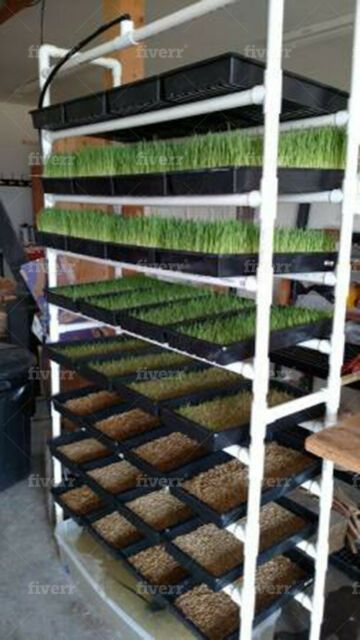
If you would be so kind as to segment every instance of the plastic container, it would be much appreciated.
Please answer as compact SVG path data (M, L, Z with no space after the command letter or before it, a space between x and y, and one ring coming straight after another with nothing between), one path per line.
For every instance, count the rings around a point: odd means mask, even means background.
M33 380L31 369L35 363L35 359L29 351L14 345L0 343L0 359L1 363L0 370L0 491L8 488L29 475L31 467L31 418L33 411Z

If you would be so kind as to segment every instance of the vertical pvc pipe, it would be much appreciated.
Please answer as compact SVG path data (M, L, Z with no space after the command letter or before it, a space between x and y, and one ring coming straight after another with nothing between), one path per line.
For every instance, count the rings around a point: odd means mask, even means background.
M341 221L339 255L337 271L337 281L335 289L335 300L333 329L331 342L330 369L328 382L329 394L329 400L327 404L327 426L333 425L336 421L341 398L341 372L344 354L345 340L346 304L351 275L351 260L353 225L356 208L358 176L359 144L360 114L359 110L360 98L360 0L356 1L355 31L354 36L351 93L349 108L349 119L347 129L347 153L343 192L342 217ZM324 461L323 466L320 496L320 514L316 561L316 567L311 625L310 640L319 640L320 636L324 609L326 576L328 563L329 541L329 534L334 482L333 474L334 466L330 461Z
M284 9L284 0L269 0L268 14L267 55L267 63L265 79L265 102L264 153L260 216L260 253L259 257L257 302L255 368L253 388L254 397L252 406L248 504L245 547L244 583L242 598L240 640L251 640L256 599L255 582L260 530L260 511L265 452L265 441L267 422L267 400L270 366L268 355L269 347L270 319L273 287L273 245L274 229L277 211L278 184L277 171L282 90L282 48Z

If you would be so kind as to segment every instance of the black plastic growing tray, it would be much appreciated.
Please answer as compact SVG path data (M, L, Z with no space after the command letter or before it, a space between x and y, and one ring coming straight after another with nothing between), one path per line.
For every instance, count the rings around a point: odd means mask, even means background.
M88 124L92 124L157 109L162 106L160 79L155 76L150 78L144 79L105 91L92 94L49 107L35 110L31 112L34 127L38 129L56 130Z
M110 544L93 526L96 522L98 520L111 514L114 510L108 507L88 516L84 516L80 519L81 523L96 541L100 543L115 559L122 560L143 550L148 547L149 541L142 536L143 538L123 548L118 549Z
M135 375L122 378L114 378L112 381L113 389L116 391L129 402L133 402L135 406L155 415L159 415L163 401L155 400L132 388L129 386L133 383L141 381ZM166 373L163 370L162 380L174 374L174 372L179 372L180 375L191 372L198 371L205 369L207 365L200 363L189 366L179 366L172 369L168 367ZM150 374L155 380L155 372L154 370ZM179 396L185 398L186 394ZM150 382L151 377L147 378Z
M126 413L135 408L133 402L125 402L114 411L112 407L106 409L91 415L84 419L83 424L84 428L94 437L99 440L111 450L115 453L122 453L133 447L136 442L139 435L121 440L117 440L113 439L96 427L97 423L112 416ZM161 427L159 426L145 432L147 434L152 434L154 438Z
M171 432L167 426L157 429L156 437L150 433L144 434L133 439L133 443L132 449L127 450L124 454L128 460L150 477L163 478L167 485L172 486L180 485L181 482L192 476L195 470L202 467L205 462L215 460L214 455L204 450L199 457L167 471L161 471L155 466L145 460L136 453L134 449L159 438L169 436Z
M74 511L63 502L61 495L72 489L78 488L84 484L79 478L70 480L64 481L61 484L51 488L51 492L53 496L55 501L63 510L66 516L73 519L77 524L82 525L84 516ZM91 514L96 514L103 510L104 506L92 511Z
M88 434L83 430L63 434L55 438L49 440L48 443L49 448L53 456L57 458L63 465L75 475L79 477L79 467L86 466L91 463L95 463L99 464L111 454L111 450L106 455L98 457L86 463L75 462L66 456L63 452L59 451L60 447L77 442L80 442L89 438Z
M247 500L225 513L219 513L210 506L203 502L180 486L170 486L171 492L177 497L191 507L194 512L199 514L200 517L212 522L222 528L245 516L247 507ZM261 505L265 505L269 502L275 501L284 496L305 482L317 476L321 470L321 464L320 460L308 454L306 455L313 460L313 463L295 475L294 474L278 482L277 486L268 488L262 491ZM303 451L303 443L309 432L299 427L294 427L275 431L267 436L266 442L276 442L280 445L292 449ZM197 468L196 472L192 473L191 478L218 465L229 462L235 458L223 452L218 452L201 461Z
M304 554L297 550L292 550L282 554L304 569L306 576L289 589L285 589L270 605L257 613L254 618L253 626L256 627L270 617L279 610L290 600L297 594L301 592L312 584L314 580L314 563ZM208 640L208 637L204 635L200 629L188 618L183 613L176 605L175 598L168 598L169 605L171 610L180 621L200 640ZM239 629L225 638L223 640L238 640L239 636ZM190 587L186 591L192 589Z
M61 393L55 395L51 399L55 408L59 413L72 422L81 427L84 420L87 416L82 415L78 415L68 409L64 404L69 400L82 397L95 392L101 391L102 389L94 385L88 385L90 386L83 387L79 389ZM114 410L123 408L123 401L119 396L119 403L111 406Z
M248 276L256 274L258 265L258 254L220 254L184 251L167 249L159 249L148 247L101 242L36 231L36 236L38 244L83 255L93 256L120 262L160 267L166 270L218 277ZM273 258L274 272L278 274L325 271L333 271L337 262L337 253L329 252L313 252L311 253L275 253ZM48 302L71 310L78 311L78 306L77 302L48 290L47 291Z
M63 178L54 178L46 177L42 178L44 193L62 195L66 194L98 196L145 196L150 197L241 194L260 189L262 176L262 167L245 167L223 167L211 169L201 169L163 173L152 173L128 175ZM343 170L325 169L293 168L279 168L278 172L279 180L279 194L309 193L332 190L341 188L344 174Z
M119 356L127 355L129 357L142 353L146 354L150 350L150 346L143 349L134 348L133 350L121 351L119 348L119 351L114 350L111 354L101 354L95 355L93 354L82 357L77 356L77 360L63 353L62 352L62 347L83 345L92 343L101 345L114 340L116 336L104 336L106 337L95 338L85 341L85 339L68 342L64 342L50 343L44 346L44 352L45 356L63 366L76 371L80 366L84 365L88 362L93 362L99 360L115 358L119 358ZM118 336L119 345L123 341L129 340L129 336Z
M184 352L190 353L197 357L222 365L226 365L236 361L244 360L253 356L255 352L255 339L253 338L225 345L211 343L207 341L180 333L179 329L168 329L166 336L167 340L170 346ZM325 338L330 335L332 322L329 318L318 322L306 325L301 325L288 329L271 331L270 336L270 350L273 351L294 345L300 342L313 338ZM188 327L197 324L199 320L195 320L190 322L182 323ZM226 318L236 315L234 312L228 312L220 315ZM244 311L240 313L248 313ZM221 316L217 315L217 319Z
M298 543L303 540L306 540L315 533L318 519L316 515L295 502L287 498L281 498L276 503L292 513L302 518L305 522L304 526L295 533L290 536L283 536L274 541L272 545L259 553L257 564L259 566L271 560L274 556L282 554L292 549ZM174 539L174 535L172 540L166 543L167 549L180 564L185 564L190 570L196 580L207 585L215 592L219 591L231 583L242 577L244 568L243 561L232 569L219 576L213 575L175 544ZM196 526L192 523L185 523L182 527L178 527L177 534L179 536L184 535L193 531L202 524Z
M216 57L184 66L157 76L144 79L109 91L94 94L32 112L34 127L54 130L79 125L105 121L115 117L121 117L182 103L188 103L202 99L214 97L251 88L264 82L264 64L253 59L236 53L226 53ZM252 126L263 123L263 105L249 105L226 110L222 112L206 114L122 130L96 135L127 141L135 141L141 138L150 138L156 135L161 138L171 137L224 129ZM337 89L285 71L283 86L282 121L321 115L347 109L348 94Z
M218 398L233 395L239 391L246 390L251 391L252 387L251 383L245 382L240 385L222 390L211 390L194 394L191 398L171 400L164 403L161 413L162 422L173 430L178 430L197 440L210 451L217 451L236 444L238 445L248 443L249 439L250 425L249 423L221 431L213 431L177 413L179 408L189 405L197 405ZM267 433L270 434L280 428L294 425L323 415L325 406L322 404L315 407L287 416L272 423L268 426ZM302 397L304 394L302 390L285 383L271 380L270 388L286 392L296 398Z

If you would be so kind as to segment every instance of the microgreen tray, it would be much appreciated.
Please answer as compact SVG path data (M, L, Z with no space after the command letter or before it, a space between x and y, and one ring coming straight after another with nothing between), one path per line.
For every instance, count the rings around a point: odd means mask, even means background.
M301 592L312 584L314 580L314 566L312 561L304 554L296 550L292 550L282 554L286 557L298 565L304 570L305 574L303 578L290 588L285 589L266 607L260 610L254 617L253 626L256 627L269 618L275 613L283 608L283 606L297 594ZM167 597L170 609L181 622L200 640L208 640L208 637L188 618L184 614L176 605L175 598ZM237 631L222 639L224 640L238 640L239 636L239 629ZM185 592L191 589L191 586Z
M102 390L98 386L92 385L91 385L75 390L64 392L57 394L51 398L52 403L57 411L66 418L77 425L81 426L85 416L76 414L65 406L66 402L70 400L83 397ZM118 406L121 410L123 406L123 401L120 396L118 404L112 405L115 411Z
M165 173L142 173L131 175L78 177L70 178L42 178L44 192L50 194L64 194L102 196L156 196L219 195L248 193L261 188L262 167L221 167L213 169L185 171L177 171ZM332 190L341 188L344 174L343 170L323 169L317 169L279 168L279 194L310 193Z
M167 341L171 347L187 353L190 353L197 357L222 365L227 365L233 362L244 360L253 356L255 352L255 338L247 339L240 342L236 342L226 345L216 344L181 333L178 329L173 329L169 328L166 334ZM326 319L317 322L305 325L299 325L289 329L275 330L271 331L270 336L270 350L273 351L294 345L312 338L325 338L330 335L332 323L330 319ZM235 317L234 312L221 314L224 318ZM184 323L188 327L196 324L198 320Z
M181 500L190 506L193 511L206 520L214 523L221 528L225 527L246 515L247 503L247 499L227 512L223 513L218 512L210 506L187 491L181 486L171 486L170 489L173 494ZM308 454L306 455L312 459L312 463L298 473L277 481L276 486L264 489L262 492L261 504L264 505L270 502L275 501L287 494L308 480L317 476L321 470L321 464L320 460ZM267 436L266 442L275 442L280 445L303 452L303 441L309 433L299 427L294 429L289 428L281 430L278 430ZM218 452L202 460L197 467L197 471L193 473L191 478L214 467L231 461L234 458L224 452Z
M172 270L216 277L248 276L256 274L258 265L258 254L253 253L233 254L221 254L175 250L101 242L44 232L36 231L37 244L76 253L126 263L157 266L166 270ZM318 252L300 253L275 253L273 257L274 272L278 274L325 271L334 271L337 261L337 254L333 252ZM48 301L59 306L66 302L58 296L58 301L55 296L49 292ZM71 308L69 303L65 308Z
M150 344L144 349L135 348L131 350L121 350L121 343L130 340L127 336L122 337L110 336L98 338L87 340L79 340L68 342L64 342L50 343L44 346L44 356L69 369L77 370L88 362L100 360L101 361L114 358L118 358L122 356L127 357L150 353L153 351ZM88 345L92 344L101 346L102 345L106 346L110 342L115 340L119 342L119 348L115 349L109 353L99 353L88 355L82 357L78 356L74 357L63 352L62 347Z
M274 540L271 546L258 553L257 565L259 566L267 562L277 555L283 554L295 547L301 540L306 540L316 532L318 518L314 513L304 508L295 502L287 498L280 498L277 502L277 504L293 514L301 518L305 521L304 525L295 533L289 536L281 536ZM215 592L222 590L231 583L242 577L244 568L244 563L242 562L230 570L220 576L216 576L207 570L174 543L175 536L172 534L172 540L166 543L166 548L177 561L189 568L196 581L204 583ZM181 536L189 533L197 529L203 522L195 524L190 522L178 527L177 532L177 536Z
M72 509L63 502L61 495L72 489L78 488L84 484L79 478L75 479L67 480L63 480L61 484L51 488L51 493L55 501L63 510L66 516L73 519L77 524L82 525L82 520L83 516L79 514ZM102 507L98 508L91 513L97 514L105 508L105 504Z
M249 439L250 423L216 431L201 425L177 412L181 408L191 405L198 405L204 402L235 395L239 391L251 391L252 385L248 382L243 382L242 384L225 390L213 389L195 394L191 397L166 401L163 405L161 412L162 422L173 430L178 430L195 439L209 450L217 451L236 444L238 445L248 443ZM289 426L320 417L324 412L324 403L315 407L287 416L268 425L267 433L270 434L280 428ZM304 392L300 389L279 381L271 381L270 388L278 391L287 393L295 399L303 396Z
M114 511L109 506L100 511L88 516L83 516L80 520L81 523L91 535L96 540L108 551L109 551L114 558L118 560L122 560L143 550L149 545L149 540L143 538L121 549L118 549L110 544L93 526L98 520L111 514Z

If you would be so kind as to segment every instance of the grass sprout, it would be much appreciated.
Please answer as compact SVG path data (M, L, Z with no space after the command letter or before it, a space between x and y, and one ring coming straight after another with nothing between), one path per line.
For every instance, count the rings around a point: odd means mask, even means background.
M145 376L145 372L153 371L154 373L160 369L166 372L166 368L189 364L192 362L190 358L179 354L168 352L164 353L134 356L126 358L116 359L108 361L98 361L88 363L88 367L109 377L123 376L137 373Z
M236 220L187 220L154 216L149 217L143 216L128 218L93 210L44 209L39 216L38 223L39 229L44 232L114 243L163 249L221 254L234 254L257 253L259 248L259 227L252 223ZM334 252L337 244L332 236L319 230L306 230L286 228L277 228L274 237L274 251L279 253L308 252ZM150 280L143 277L142 281Z
M128 175L169 171L178 171L233 166L261 166L263 161L263 137L249 134L241 130L226 132L212 133L173 140L142 141L131 144L121 144L96 147L84 147L71 154L52 154L45 164L44 175L50 177ZM280 167L320 168L345 169L346 133L345 128L333 127L325 127L283 132L280 137L278 162Z
M244 311L243 313L229 316L225 318L217 319L210 319L202 322L185 325L178 327L177 332L212 343L221 345L225 345L253 338L255 333L255 329L256 311ZM271 314L271 331L290 329L303 325L309 325L330 318L332 314L327 312L310 309L289 306L287 307L273 307Z
M142 309L131 314L140 320L162 326L210 315L235 310L243 310L254 306L253 301L248 299L236 297L225 293L221 294L213 293L206 297L193 300L188 300L185 305L182 301L159 306L153 309Z
M137 308L145 305L160 304L167 301L187 299L193 297L209 297L208 291L191 286L162 283L165 286L150 290L139 290L135 292L125 293L118 295L106 297L92 297L87 299L88 302L102 309L110 311L118 311Z
M72 358L82 359L93 356L99 356L109 354L115 352L123 352L139 350L150 347L147 342L135 339L125 339L118 337L102 341L94 340L75 345L67 344L65 346L61 345L55 349L60 353Z
M177 410L178 414L212 431L223 431L234 427L243 426L249 424L251 417L252 402L253 396L251 392L247 391L242 391L234 395L221 396L197 405L187 405ZM293 400L293 396L285 392L275 389L271 389L268 395L268 402L269 406L276 406L284 403Z
M143 289L155 286L157 281L143 276L136 276L129 278L122 278L104 281L99 281L73 285L69 285L52 288L50 292L70 298L73 300L86 298L90 296L94 296L98 295L129 291L136 289Z
M130 387L143 395L156 401L174 398L210 388L225 388L240 382L243 378L236 374L214 367L188 372L177 372L171 375L156 380L142 381L131 383Z

